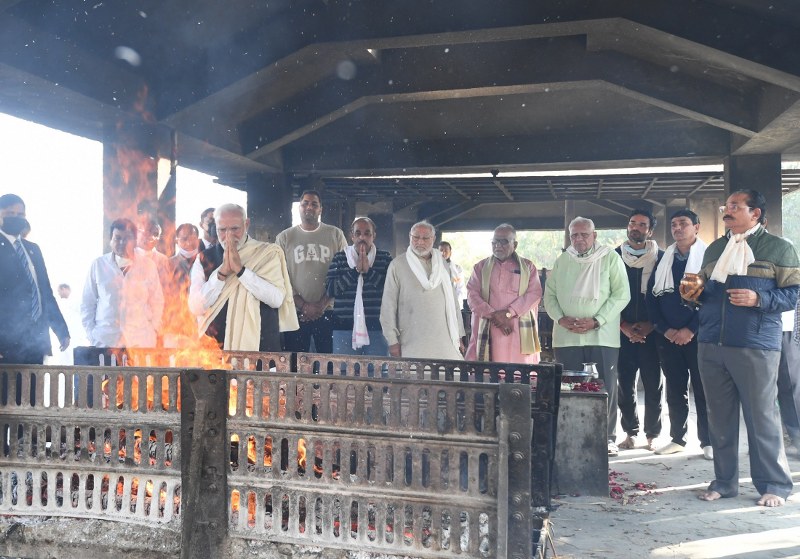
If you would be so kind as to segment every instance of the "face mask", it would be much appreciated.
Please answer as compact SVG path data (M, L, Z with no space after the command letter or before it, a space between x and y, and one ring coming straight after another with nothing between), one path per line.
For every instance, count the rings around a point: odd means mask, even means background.
M17 236L29 226L28 222L25 218L17 216L8 216L3 218L2 230L9 235L13 236Z
M188 259L193 257L198 254L199 250L200 249L196 249L192 251L188 251L179 247L178 248L178 253L183 257Z

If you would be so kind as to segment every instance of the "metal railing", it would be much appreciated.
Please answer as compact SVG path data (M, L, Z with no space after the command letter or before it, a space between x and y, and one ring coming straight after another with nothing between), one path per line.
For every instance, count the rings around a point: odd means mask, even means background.
M0 368L0 427L2 431L2 454L0 460L0 511L7 514L87 517L161 524L175 522L180 512L180 426L179 371L174 369L139 369L24 366L7 366Z
M220 359L221 371L152 368L153 364L180 363L173 350L126 351L105 349L89 356L117 366L52 367L7 365L0 368L0 403L3 449L0 458L0 511L6 514L81 517L181 527L183 557L226 557L230 537L360 550L419 557L530 557L538 541L536 531L549 508L549 489L560 381L560 366L417 360L310 354L225 353Z

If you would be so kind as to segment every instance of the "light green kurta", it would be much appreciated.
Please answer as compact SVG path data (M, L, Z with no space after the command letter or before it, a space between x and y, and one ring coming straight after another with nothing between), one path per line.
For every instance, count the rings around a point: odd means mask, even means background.
M581 267L568 253L562 253L556 260L545 287L544 304L549 316L554 321L552 342L554 347L597 346L620 347L620 314L630 300L630 292L624 263L619 255L613 250L601 259L600 290L598 301L573 295L573 289ZM558 324L558 320L566 315L581 318L594 317L599 321L600 328L581 334L572 333Z
M404 253L393 259L388 268L382 301L380 319L384 336L390 346L400 342L402 356L431 359L452 359L459 360L463 358L450 339L445 311L446 299L441 285L434 289L426 291L422 287L407 262L407 254ZM463 325L460 310L456 308L460 334L464 335ZM429 276L431 269L429 263L425 268ZM452 290L450 283L444 286Z

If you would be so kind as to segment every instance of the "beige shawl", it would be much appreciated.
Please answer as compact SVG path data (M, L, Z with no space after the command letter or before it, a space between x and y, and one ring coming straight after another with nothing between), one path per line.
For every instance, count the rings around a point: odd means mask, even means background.
M261 332L260 302L244 287L235 275L231 275L226 280L221 294L201 318L200 331L202 335L227 302L226 329L223 350L259 351ZM285 297L279 309L279 323L280 331L291 331L299 328L285 256L278 245L260 242L248 237L239 252L243 266L285 292Z
M530 354L539 353L541 349L537 329L537 324L534 316L533 309L519 316L519 324L520 346L522 354ZM490 361L490 343L491 345L489 322L486 318L481 318L479 322L479 340L477 358L482 361ZM484 301L489 301L491 274L495 259L491 256L481 272L481 296ZM518 293L520 297L526 293L530 279L530 270L515 252L511 255L518 263L520 271L520 283Z

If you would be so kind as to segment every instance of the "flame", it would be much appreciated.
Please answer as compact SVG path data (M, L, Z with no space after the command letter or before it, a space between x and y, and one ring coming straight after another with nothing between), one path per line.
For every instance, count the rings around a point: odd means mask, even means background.
M233 490L231 494L231 508L232 512L237 513L240 509L240 494L238 490Z
M298 463L298 474L304 474L306 467L306 458L307 454L306 447L306 441L301 437L298 441L297 449L298 455L297 461Z
M238 379L230 379L229 394L228 410L229 416L235 416L237 408L238 388Z
M255 465L257 460L256 442L254 436L249 436L247 440L247 453L248 465Z

